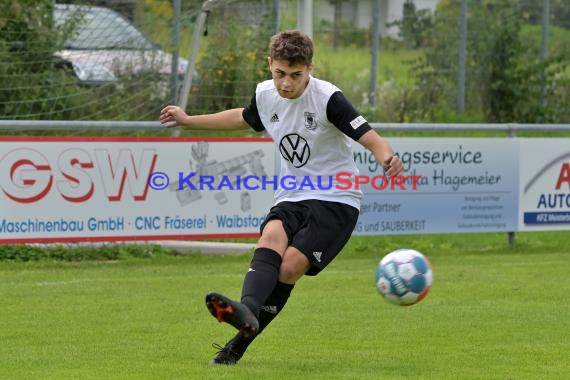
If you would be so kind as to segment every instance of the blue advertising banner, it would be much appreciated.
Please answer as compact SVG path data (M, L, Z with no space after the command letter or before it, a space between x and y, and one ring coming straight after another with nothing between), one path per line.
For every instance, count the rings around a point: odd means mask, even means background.
M515 231L517 227L518 187L518 140L502 138L391 138L390 143L404 163L406 181L401 185L397 183L383 188L378 185L384 170L376 164L373 156L358 144L353 144L355 159L362 175L370 176L371 182L362 186L364 197L359 221L355 233L360 235L483 232L496 231Z

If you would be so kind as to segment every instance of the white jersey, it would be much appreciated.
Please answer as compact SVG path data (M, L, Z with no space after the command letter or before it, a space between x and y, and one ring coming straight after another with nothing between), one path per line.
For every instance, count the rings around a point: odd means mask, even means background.
M257 84L256 93L249 106L244 109L243 118L257 131L266 130L278 146L281 157L279 179L286 184L285 188L279 184L275 193L275 204L284 201L298 201L312 199L344 203L359 209L363 192L354 189L354 184L350 190L338 190L336 176L340 173L350 173L352 182L358 173L349 138L357 140L366 132L371 129L366 121L345 98L340 90L331 83L311 77L302 95L295 99L286 99L279 95L271 79ZM288 186L293 178L298 186ZM346 181L340 185L346 188ZM348 176L343 174L344 182Z

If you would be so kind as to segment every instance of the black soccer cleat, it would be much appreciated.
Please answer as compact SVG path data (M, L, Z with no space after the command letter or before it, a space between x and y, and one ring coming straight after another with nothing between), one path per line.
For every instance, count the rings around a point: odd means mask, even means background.
M210 362L210 364L215 365L234 365L240 360L243 355L243 352L236 349L236 347L232 344L234 340L232 339L223 347L215 343L212 346L218 350L216 355Z
M259 327L259 323L257 319L250 309L246 305L232 300L220 294L211 292L206 295L206 304L209 311L219 322L224 322L228 323L240 331L241 334L245 337L251 337L257 334Z

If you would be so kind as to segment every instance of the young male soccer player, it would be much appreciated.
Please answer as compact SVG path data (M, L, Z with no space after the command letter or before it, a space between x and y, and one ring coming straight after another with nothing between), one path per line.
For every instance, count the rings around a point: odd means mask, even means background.
M251 128L257 131L267 131L277 145L282 157L280 178L291 175L299 180L308 176L315 184L320 176L329 177L341 172L359 174L351 151L349 137L369 149L388 175L400 175L403 171L402 162L393 152L388 142L376 133L334 85L312 76L313 43L307 35L297 30L280 32L271 38L269 63L272 79L259 83L248 107L232 109L213 114L188 116L180 107L168 106L161 110L160 121L168 127L179 126L186 129L219 130L237 130ZM297 281L304 275L314 276L326 267L339 253L348 240L357 222L362 194L360 190L341 190L327 185L327 189L299 189L289 190L278 188L275 194L275 202L260 229L261 233L248 271L245 275L240 303L217 293L206 294L206 306L214 317L235 327L239 331L224 347L220 347L216 357L211 362L215 364L235 364L242 356L249 345L268 325L284 307Z

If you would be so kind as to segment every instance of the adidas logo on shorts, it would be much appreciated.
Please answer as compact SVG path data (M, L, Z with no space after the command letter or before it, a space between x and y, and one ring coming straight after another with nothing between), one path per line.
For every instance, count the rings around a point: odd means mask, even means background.
M320 251L315 251L317 252L313 252L313 255L318 262L322 262L321 261L322 252Z
M270 122L279 122L279 118L277 114L276 113L271 117Z

